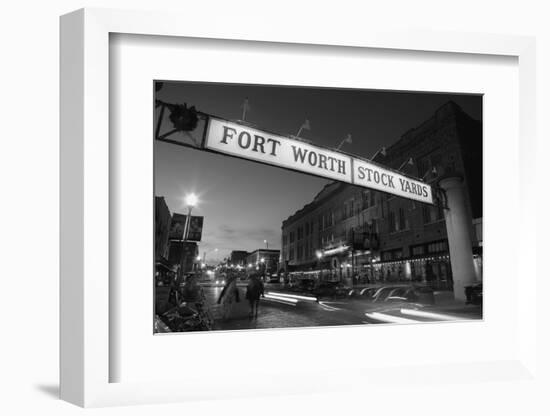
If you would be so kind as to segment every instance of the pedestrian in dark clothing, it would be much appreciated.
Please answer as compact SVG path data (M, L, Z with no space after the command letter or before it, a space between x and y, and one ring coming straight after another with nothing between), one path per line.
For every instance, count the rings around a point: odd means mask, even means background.
M233 308L236 303L240 302L239 295L239 290L237 286L237 281L236 276L228 276L227 281L217 301L217 303L222 305L222 318L225 320L230 318Z
M260 278L258 274L254 274L249 277L249 283L248 283L245 296L249 303L250 309L249 314L249 318L252 319L253 317L257 318L258 313L258 309L260 297L264 297L264 285Z

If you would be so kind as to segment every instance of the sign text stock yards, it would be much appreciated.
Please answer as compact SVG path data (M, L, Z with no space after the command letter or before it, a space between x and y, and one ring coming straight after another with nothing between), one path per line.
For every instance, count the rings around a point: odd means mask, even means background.
M253 128L211 117L208 124L204 148L217 152L291 169L374 189L403 197L433 204L432 187L418 180L412 179L393 171L383 168L364 160L289 138L272 134Z

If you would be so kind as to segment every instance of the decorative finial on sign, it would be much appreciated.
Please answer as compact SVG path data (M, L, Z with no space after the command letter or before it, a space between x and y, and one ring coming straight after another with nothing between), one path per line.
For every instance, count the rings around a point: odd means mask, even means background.
M243 111L242 112L242 121L246 121L246 113L251 110L251 106L250 108L248 97L246 97L241 107Z
M338 150L342 147L344 143L352 144L352 138L351 134L348 134L340 143L337 147L336 149Z
M311 130L310 125L310 123L308 119L306 119L302 125L300 127L296 135L296 137L300 137L300 132L301 134L302 130L306 130L310 131Z

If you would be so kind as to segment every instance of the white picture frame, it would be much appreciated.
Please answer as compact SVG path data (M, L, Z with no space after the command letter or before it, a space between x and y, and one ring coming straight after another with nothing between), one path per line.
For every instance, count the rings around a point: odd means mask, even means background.
M436 365L419 362L414 368L368 367L331 369L330 373L337 382L317 382L319 374L309 369L289 380L284 373L269 373L270 381L259 384L242 376L231 390L224 387L225 379L215 380L196 374L178 381L112 382L111 364L120 358L111 347L110 309L114 308L110 280L110 173L113 169L109 146L110 128L110 83L109 42L112 34L214 39L253 42L278 42L284 50L285 45L330 45L335 48L367 48L389 50L424 51L447 54L492 55L499 55L517 58L519 71L518 121L520 142L518 162L520 167L519 189L514 188L519 202L513 208L520 218L517 233L519 251L514 265L521 263L526 287L535 287L537 275L531 253L523 242L535 242L536 218L528 209L535 195L534 185L530 180L535 164L535 67L535 40L529 37L464 33L400 32L368 28L360 32L327 33L321 24L309 23L307 33L300 28L290 27L281 32L276 23L248 24L246 34L234 32L213 17L208 26L193 18L182 25L183 16L176 14L94 9L83 9L62 17L61 26L61 335L60 343L61 375L60 397L81 407L180 401L202 398L321 392L329 392L376 380L398 377L405 383L452 380L476 383L487 379L524 380L536 377L536 305L532 291L520 287L517 292L517 320L521 322L516 335L517 346L508 358L491 361L447 361ZM244 16L233 25L249 23Z

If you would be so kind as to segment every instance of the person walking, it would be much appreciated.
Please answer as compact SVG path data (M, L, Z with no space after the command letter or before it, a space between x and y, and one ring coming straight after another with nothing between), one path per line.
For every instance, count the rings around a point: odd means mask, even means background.
M249 278L249 282L246 289L246 294L245 296L249 303L250 308L249 315L249 319L257 318L258 313L258 309L260 297L264 297L264 285L260 278L259 274L252 274Z
M228 275L226 284L223 288L217 301L217 303L222 305L222 319L226 320L230 317L234 304L240 302L239 295L239 291L237 285L237 280L235 275Z

